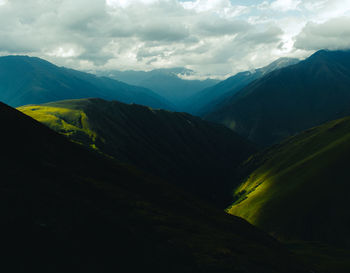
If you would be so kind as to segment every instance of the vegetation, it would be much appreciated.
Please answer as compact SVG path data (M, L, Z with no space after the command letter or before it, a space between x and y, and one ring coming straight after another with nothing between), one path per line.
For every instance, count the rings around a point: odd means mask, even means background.
M350 239L347 232L350 227L350 219L348 215L348 204L350 187L348 181L348 166L347 162L350 155L350 117L327 123L321 126L310 129L248 159L242 167L243 183L235 190L236 202L227 210L232 214L240 216L246 219L251 223L260 227L277 237L284 240L318 241L337 246L350 247Z
M117 102L109 102L98 99L86 99L56 102L42 105L31 105L18 108L19 110L41 122L58 132L64 134L75 142L94 148L102 153L143 170L163 178L190 191L223 208L231 202L230 190L235 172L235 167L244 160L256 150L254 146L223 126L209 123L187 114L152 109L138 105L128 105Z
M228 272L305 273L310 271L281 245L274 239L250 225L242 219L228 215L205 204L188 194L165 182L101 156L69 141L65 138L27 116L3 104L0 104L0 122L2 127L1 142L3 146L0 156L2 163L0 189L0 209L2 220L2 238L1 247L6 251L1 266L13 272L131 272L209 272L224 273ZM73 113L72 120L77 116Z

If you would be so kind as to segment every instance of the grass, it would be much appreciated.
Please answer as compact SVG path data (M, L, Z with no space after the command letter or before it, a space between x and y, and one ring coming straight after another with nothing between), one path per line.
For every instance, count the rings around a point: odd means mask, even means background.
M49 103L37 106L31 105L17 108L22 112L43 123L52 129L67 136L70 140L81 144L122 162L172 182L224 208L231 202L230 189L235 168L240 163L257 150L254 146L223 126L210 123L185 113L179 113L153 109L135 104L131 105L121 103L114 101L106 101L99 99L82 99Z
M88 118L85 112L81 110L59 107L49 106L29 105L27 106L18 107L18 110L40 122L44 124L50 128L74 140L75 142L89 146L94 149L98 150L95 142L97 138L97 133L93 131L90 127Z
M350 118L344 118L313 128L287 140L251 158L245 164L244 168L251 169L250 175L244 179L242 184L235 191L236 202L226 210L230 213L242 217L251 223L264 229L279 238L302 240L318 240L329 243L350 246L346 230L350 227L350 220L347 216L347 212L350 186L348 182L349 173L347 161L350 156Z

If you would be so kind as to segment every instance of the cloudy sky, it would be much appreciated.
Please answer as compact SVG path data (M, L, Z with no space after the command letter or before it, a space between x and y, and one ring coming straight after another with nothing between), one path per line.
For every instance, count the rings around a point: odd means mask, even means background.
M319 49L350 49L350 0L226 0L37 0L0 0L0 55L21 54L41 57L57 64L83 70L108 70L112 69L125 70L149 70L155 68L183 66L195 70L199 76L211 75L222 76L266 65L279 57L286 56L304 58Z

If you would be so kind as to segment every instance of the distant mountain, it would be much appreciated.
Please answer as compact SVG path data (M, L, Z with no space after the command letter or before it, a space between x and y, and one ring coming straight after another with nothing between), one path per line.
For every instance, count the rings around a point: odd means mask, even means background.
M188 76L194 73L193 71L185 68L173 68L169 69L161 69L153 70L148 72L144 71L110 71L98 72L99 75L106 76L134 85L146 87L152 90L172 103L177 106L177 110L183 111L184 107L183 106L187 104L187 99L202 90L218 83L218 80L209 79L203 80L191 80L181 79L180 75Z
M250 158L241 168L243 183L235 191L236 201L229 210L230 213L243 217L253 224L258 226L278 238L294 241L316 241L343 247L350 248L350 239L349 235L350 223L349 206L350 192L348 160L350 156L350 116L342 119L330 122L303 132Z
M114 158L172 182L224 208L232 201L231 197L232 179L236 166L257 150L254 146L224 126L207 122L185 113L177 113L161 110L155 110L139 105L128 105L114 101L110 102L99 99L85 99L56 102L40 105L31 105L18 108L19 110L41 122L58 132L65 134L72 140L99 151Z
M322 50L303 61L295 65L273 71L262 78L253 82L206 115L206 119L224 124L252 141L261 145L270 145L303 130L323 123L330 120L350 115L350 51L328 51Z
M241 72L211 87L205 89L189 98L187 102L187 106L185 108L189 113L199 115L204 115L208 113L214 109L229 97L232 96L250 83L257 79L258 79L275 70L295 64L299 62L299 60L294 58L280 58L265 67L250 71Z
M118 81L89 74L61 67L58 67L44 60L38 58L23 56L7 56L5 57L0 57L0 100L12 106L18 106L28 104L34 104L67 99L74 99L92 97L98 97L110 100L118 100L127 103L136 103L158 108L172 109L172 107L168 102L158 95L147 89L129 85Z
M246 272L303 273L310 272L279 243L266 234L250 225L242 219L228 215L196 200L191 196L164 182L146 175L91 152L71 142L48 128L0 102L0 121L2 130L0 136L2 145L0 154L1 166L0 194L1 230L2 237L0 249L4 252L0 268L10 272L48 272L52 273L65 272L84 272L88 273L105 272L151 272L158 273L193 272L210 273Z

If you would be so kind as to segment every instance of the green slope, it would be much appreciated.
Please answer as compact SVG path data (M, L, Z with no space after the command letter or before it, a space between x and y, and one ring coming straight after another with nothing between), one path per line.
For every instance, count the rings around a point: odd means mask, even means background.
M39 272L52 273L65 272L69 273L82 272L92 273L101 272L167 272L171 273L216 272L306 273L299 263L276 241L239 218L227 215L200 202L191 196L164 182L105 158L69 141L65 138L20 112L0 103L1 147L0 211L1 215L1 239L2 261L0 267L4 272Z
M117 102L109 102L99 99L84 99L78 100L64 101L40 105L31 105L17 108L22 112L45 124L56 131L64 134L74 141L99 151L120 161L134 166L163 178L223 207L227 206L231 200L230 190L235 167L257 150L251 144L223 126L210 123L188 114L157 110L137 105L129 105Z
M236 202L227 210L232 214L240 216L246 219L251 223L260 227L279 238L290 240L318 241L344 247L350 247L350 237L348 233L350 226L349 204L350 196L349 171L348 162L350 155L350 117L342 118L308 130L250 158L242 167L242 176L246 177L243 182L235 191Z

